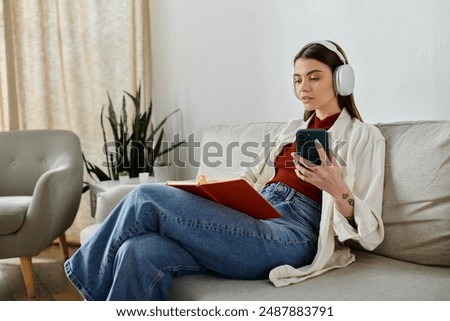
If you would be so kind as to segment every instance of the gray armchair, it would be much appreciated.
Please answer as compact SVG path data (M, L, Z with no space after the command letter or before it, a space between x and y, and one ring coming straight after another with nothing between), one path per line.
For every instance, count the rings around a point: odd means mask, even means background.
M81 197L83 180L83 166L82 155L79 138L73 132L62 130L26 130L18 131L0 132L0 259L18 257L20 258L23 275L29 298L34 296L34 287L32 263L31 258L37 255L51 244L58 237L66 259L69 255L65 238L65 232L72 224L78 210Z

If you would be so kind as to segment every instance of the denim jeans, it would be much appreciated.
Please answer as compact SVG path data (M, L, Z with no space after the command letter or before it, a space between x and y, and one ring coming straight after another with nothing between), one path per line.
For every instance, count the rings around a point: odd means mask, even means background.
M86 300L164 300L168 296L173 278L181 275L209 272L226 278L245 279L259 279L266 278L271 269L280 265L287 264L297 267L309 264L316 254L320 220L321 206L282 183L269 184L261 193L282 215L282 218L267 220L257 220L234 210L172 187L156 184L144 184L137 187L117 205L95 234L65 263L65 270L68 277Z

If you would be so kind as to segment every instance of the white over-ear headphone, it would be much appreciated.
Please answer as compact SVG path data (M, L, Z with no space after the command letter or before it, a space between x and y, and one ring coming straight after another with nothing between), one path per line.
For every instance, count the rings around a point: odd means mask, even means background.
M355 81L354 71L351 65L347 63L343 55L333 43L329 41L318 41L310 43L306 46L313 44L319 44L325 47L329 50L335 53L344 64L339 66L334 70L333 77L333 85L336 93L342 96L346 96L351 95L354 89Z

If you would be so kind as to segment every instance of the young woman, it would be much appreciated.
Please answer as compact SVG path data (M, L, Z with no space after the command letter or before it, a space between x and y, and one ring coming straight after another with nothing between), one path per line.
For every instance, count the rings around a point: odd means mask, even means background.
M351 92L353 85L352 71L341 48L329 41L307 44L294 59L294 88L305 109L304 119L290 121L281 130L268 157L255 167L243 169L242 177L249 181L282 215L281 219L259 220L175 188L156 184L144 184L134 189L112 212L99 229L65 264L66 274L86 300L164 300L168 296L173 278L181 275L208 272L227 278L246 279L269 278L277 286L287 285L320 274L329 269L348 265L355 259L349 250L339 244L350 239L358 242L367 249L372 250L382 241L384 233L381 217L384 164L384 138L374 126L362 123ZM320 167L295 154L295 132L302 128L324 128L330 132L332 150L338 153L329 159L321 145L317 144L321 162Z

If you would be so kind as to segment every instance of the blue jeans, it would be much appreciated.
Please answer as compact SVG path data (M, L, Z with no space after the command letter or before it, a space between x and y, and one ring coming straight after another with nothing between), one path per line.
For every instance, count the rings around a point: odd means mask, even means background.
M262 195L282 214L282 218L267 220L257 220L231 209L175 188L157 184L145 184L137 187L117 205L95 234L65 263L65 270L68 277L86 300L164 300L168 296L173 278L181 275L209 272L226 278L245 279L259 279L266 278L271 269L280 265L287 264L297 267L309 264L316 254L320 220L321 206L282 183L275 183L268 186L262 191Z

